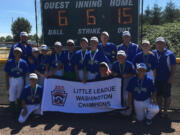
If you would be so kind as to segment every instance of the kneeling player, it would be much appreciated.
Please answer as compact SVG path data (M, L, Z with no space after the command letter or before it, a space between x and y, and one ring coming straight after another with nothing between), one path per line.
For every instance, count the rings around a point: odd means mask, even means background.
M37 74L33 73L32 72L29 76L30 81L30 85L26 85L21 94L20 100L21 98L22 102L22 109L18 120L20 123L24 123L30 114L33 112L37 114L41 114L40 108L41 104L42 95L43 89L40 85L37 84L38 80L38 78Z
M128 104L131 109L132 107L132 96L134 99L134 106L136 115L136 119L139 121L142 121L145 117L146 119L146 124L149 125L152 123L152 118L159 112L159 108L156 104L156 89L153 83L153 80L146 75L147 66L143 63L141 63L137 65L137 76L133 78L132 79L129 83L127 89L129 93L128 94Z

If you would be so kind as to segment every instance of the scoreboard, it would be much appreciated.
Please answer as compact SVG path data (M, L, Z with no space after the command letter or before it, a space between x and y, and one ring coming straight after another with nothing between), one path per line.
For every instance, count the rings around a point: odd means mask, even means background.
M110 40L116 44L120 44L121 42L122 32L126 30L130 30L132 37L132 41L136 43L138 42L139 10L139 0L41 0L42 28L42 32L44 43L50 46L52 46L55 41L61 41L65 46L67 39L72 39L76 42L76 46L79 46L79 42L82 37L90 38L92 36L96 36L100 37L100 33L103 31L107 31L110 36Z

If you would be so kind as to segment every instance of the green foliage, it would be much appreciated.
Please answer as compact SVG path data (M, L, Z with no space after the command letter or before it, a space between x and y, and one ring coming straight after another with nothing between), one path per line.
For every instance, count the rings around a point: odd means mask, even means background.
M143 31L142 35L143 39L147 39L151 42L152 46L152 49L156 48L155 47L155 42L156 38L160 36L164 37L167 43L168 48L174 52L175 52L175 53L179 58L180 54L180 23L178 22L174 23L168 23L161 25L143 25Z
M20 33L20 32L25 31L28 33L32 32L31 31L32 26L31 26L30 22L26 19L22 17L23 18L17 18L13 23L11 26L11 29L13 36L14 41L17 42L20 40L20 35L19 37Z
M2 36L1 38L0 36L0 42L5 42L6 38Z
M171 0L170 2L168 2L166 6L164 12L164 16L163 14L164 18L164 21L167 22L174 22L174 21L177 16L176 14L177 14L176 10L177 12L175 5Z
M152 11L152 20L151 24L154 25L159 25L162 21L162 17L161 19L162 15L161 9L163 9L156 4L155 3Z
M13 40L12 36L11 35L7 35L9 36L6 36L5 42L12 42Z

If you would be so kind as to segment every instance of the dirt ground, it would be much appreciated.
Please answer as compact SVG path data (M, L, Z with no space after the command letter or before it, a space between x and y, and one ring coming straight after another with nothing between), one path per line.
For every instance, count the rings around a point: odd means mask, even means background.
M46 112L43 116L39 117L32 115L30 117L25 124L19 124L17 121L18 116L13 116L8 110L7 106L0 106L0 135L18 134L19 135L104 135L108 134L113 135L119 135L123 134L130 135L140 135L144 134L153 135L157 135L161 134L165 135L167 134L180 135L180 111L169 111L169 118L161 118L157 116L153 119L153 123L151 126L147 126L144 122L140 123L135 122L133 117L124 117L120 115L118 111L109 113L84 115L84 114L78 115L80 114L68 114L53 112Z

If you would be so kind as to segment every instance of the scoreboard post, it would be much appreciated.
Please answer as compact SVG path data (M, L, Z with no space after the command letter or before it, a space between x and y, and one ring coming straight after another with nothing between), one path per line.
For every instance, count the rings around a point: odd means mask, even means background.
M41 0L42 25L42 30L43 29L42 33L43 35L44 43L50 46L56 41L61 41L65 45L67 39L71 38L71 39L75 40L76 46L79 46L79 40L83 37L89 38L92 36L100 36L101 31L107 31L110 36L110 40L116 44L120 44L122 42L121 40L122 32L126 30L130 31L132 36L132 41L136 43L138 42L139 24L139 0Z

